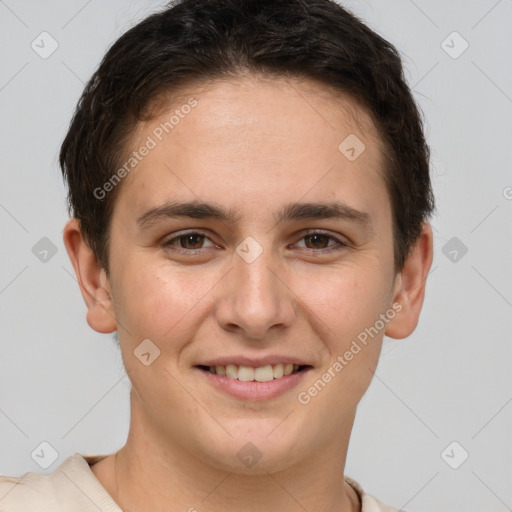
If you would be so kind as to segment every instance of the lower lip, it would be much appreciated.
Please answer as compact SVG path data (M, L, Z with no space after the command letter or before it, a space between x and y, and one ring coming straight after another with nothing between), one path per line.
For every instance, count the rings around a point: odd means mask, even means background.
M255 401L270 399L280 395L298 385L306 375L312 368L310 367L283 377L266 382L256 382L258 381L245 382L223 376L195 367L194 369L201 373L212 385L225 392L239 399Z

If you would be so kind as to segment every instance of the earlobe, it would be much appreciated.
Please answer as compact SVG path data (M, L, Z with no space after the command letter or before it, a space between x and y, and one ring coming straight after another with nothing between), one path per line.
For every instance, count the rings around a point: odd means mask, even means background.
M433 254L433 236L430 224L423 223L421 234L406 260L403 268L397 277L393 297L393 303L401 304L401 311L388 323L385 333L388 337L399 339L405 338L414 332L418 322L424 299L426 286L426 280L432 264Z
M82 295L87 307L87 321L90 327L101 333L111 333L117 329L110 286L104 270L83 236L78 219L74 218L67 222L63 232L63 241L76 274Z

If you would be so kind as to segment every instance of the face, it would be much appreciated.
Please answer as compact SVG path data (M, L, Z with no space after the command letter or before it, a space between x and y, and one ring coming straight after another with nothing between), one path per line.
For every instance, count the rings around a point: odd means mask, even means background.
M110 247L110 286L123 359L132 384L132 411L146 434L166 445L179 447L220 468L239 472L248 471L237 454L244 446L249 455L261 452L262 458L251 472L289 467L336 446L342 432L349 433L357 405L368 386L376 366L397 283L394 267L391 206L383 178L383 160L378 139L369 117L346 98L333 98L325 88L313 82L292 83L279 79L245 78L230 82L216 81L203 88L191 89L168 105L168 110L149 122L138 124L128 151L152 146L122 182L112 217ZM287 376L279 377L291 364L299 365L299 370ZM219 375L207 369L217 364Z

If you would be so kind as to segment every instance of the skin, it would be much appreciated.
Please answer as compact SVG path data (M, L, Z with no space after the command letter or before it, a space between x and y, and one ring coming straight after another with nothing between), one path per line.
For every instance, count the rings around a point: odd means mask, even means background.
M171 510L246 511L334 512L361 510L357 495L342 479L350 434L358 404L368 387L378 362L383 335L401 339L414 332L424 299L425 281L432 262L432 230L427 223L400 273L394 271L391 205L384 183L381 144L370 117L346 97L335 96L323 86L312 81L294 82L245 76L236 80L211 82L207 87L190 88L167 105L172 110L193 96L199 103L123 180L112 216L110 247L110 276L106 274L81 234L76 218L67 222L63 238L87 305L88 324L99 333L118 331L123 360L132 385L130 430L126 446L92 466L93 473L124 511ZM296 355L314 367L297 387L267 401L239 400L213 388L193 366L211 357L242 354L256 357L274 353ZM137 217L168 200L213 202L237 213L233 223L214 219L169 218L161 220L143 231L137 227ZM394 305L400 304L402 310L306 405L299 403L296 394L309 388L350 346L360 333ZM369 216L369 225L346 219L293 219L276 223L274 214L289 203L329 203L337 200ZM135 150L170 113L165 113L148 122L137 125L128 149ZM352 163L337 148L348 134L355 134L367 147ZM147 367L132 352L146 338L160 348L160 356ZM249 264L235 250L249 236L258 241L263 253ZM249 441L263 454L253 467L244 467L236 453ZM208 237L186 246L187 239L174 239L173 251L164 245L184 230L196 231ZM304 230L320 230L332 238L305 236Z

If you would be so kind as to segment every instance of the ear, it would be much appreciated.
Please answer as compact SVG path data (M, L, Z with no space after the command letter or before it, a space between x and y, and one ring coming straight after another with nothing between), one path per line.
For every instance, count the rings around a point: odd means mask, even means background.
M78 218L73 218L67 222L63 232L63 240L68 254L75 271L82 295L87 307L87 322L91 328L101 333L110 333L117 330L111 293L110 284L104 270L83 236Z
M427 277L431 267L433 258L433 237L431 225L425 222L422 226L421 235L409 254L401 271L396 277L392 304L399 304L401 308L397 314L388 324L385 333L388 337L399 339L405 338L411 334L417 326L424 299Z

